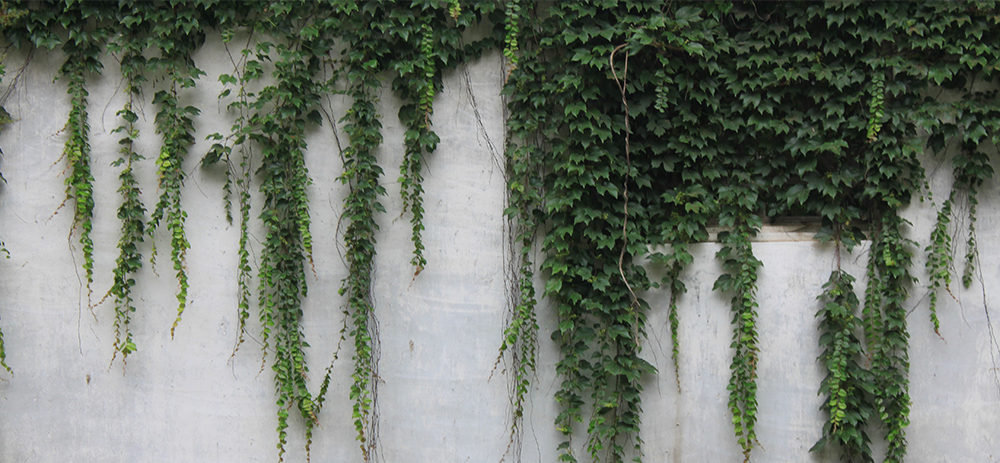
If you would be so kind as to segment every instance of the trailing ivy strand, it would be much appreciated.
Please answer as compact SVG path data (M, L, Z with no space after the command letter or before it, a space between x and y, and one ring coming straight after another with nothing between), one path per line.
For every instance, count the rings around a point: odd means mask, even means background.
M379 182L384 172L374 153L382 143L381 118L377 111L378 93L382 85L378 74L390 69L396 73L392 85L409 103L400 108L399 117L407 128L404 138L405 151L400 180L404 205L412 214L413 267L418 275L426 263L423 253L422 157L435 149L440 138L429 128L434 96L440 86L441 69L454 67L469 58L479 56L490 43L489 38L463 46L462 33L465 27L480 22L492 9L492 2L470 2L468 7L455 7L454 1L446 6L435 2L413 2L410 9L375 1L365 1L355 5L340 5L337 12L344 17L343 39L349 47L343 52L344 76L348 83L347 94L353 101L343 120L350 143L344 152L345 170L339 179L350 188L344 203L343 216L348 223L344 237L349 274L339 291L347 298L346 310L353 323L349 333L355 348L352 392L354 425L365 462L378 459L378 380L379 336L372 285L378 226L377 215L386 211L379 198L386 192Z
M94 24L105 19L108 11L99 7L82 9L66 9L55 19L69 29L69 39L63 43L63 51L68 56L60 71L60 75L66 79L71 108L65 128L67 139L63 154L67 163L66 200L73 200L74 205L73 224L74 229L79 228L83 259L82 265L87 295L87 305L91 305L92 285L94 278L94 245L91 235L95 201L93 196L94 180L91 167L90 124L88 115L86 81L87 73L99 74L104 66L98 61L107 32Z
M154 25L150 37L150 42L159 52L159 56L149 60L148 65L151 70L163 72L166 76L165 87L154 94L152 103L160 108L155 117L156 131L164 138L156 162L159 180L159 197L148 224L148 235L152 237L162 224L166 227L171 249L171 261L178 285L176 296L178 302L177 315L171 329L171 338L187 306L189 284L186 263L186 257L190 244L187 238L185 224L188 214L182 209L181 194L185 175L183 163L194 140L194 127L193 118L201 112L196 106L181 106L180 95L182 91L195 86L195 80L204 74L195 64L191 56L204 40L205 32L202 17L205 13L204 4L175 1L153 11L150 18ZM155 260L156 249L154 244L153 256Z
M266 56L263 48L252 47L260 23L251 22L248 27L246 43L233 63L234 68L232 74L221 74L218 79L227 87L219 94L219 100L225 100L236 90L235 99L227 105L227 109L237 114L229 136L225 137L220 133L213 133L206 138L215 142L201 161L202 166L208 167L224 161L226 181L223 187L226 217L229 224L233 223L232 203L233 189L237 198L240 235L238 247L239 262L237 282L238 300L237 304L238 332L233 351L234 357L246 338L248 321L250 317L252 293L251 287L252 273L249 229L250 225L251 195L254 155L252 136L254 132L252 107L256 102L256 94L247 90L247 86L259 80L264 72L260 61ZM220 26L227 52L232 56L233 37L237 32L237 24L223 21Z
M714 289L733 293L732 310L733 340L731 346L735 351L730 368L732 372L728 387L729 393L729 409L733 416L734 430L743 452L745 462L750 460L750 454L757 441L755 427L757 419L757 369L760 357L759 353L757 329L757 307L756 296L758 272L762 264L753 254L750 241L759 226L748 217L742 217L731 223L734 232L724 234L719 238L723 246L717 255L727 273L722 274L716 282Z
M861 329L860 320L855 316L859 303L853 287L854 277L837 268L831 275L820 298L824 303L816 315L820 318L821 344L825 349L819 358L828 373L820 386L820 393L825 394L822 408L828 415L821 438L810 451L819 451L829 444L834 444L839 450L844 461L873 462L871 442L865 426L874 412L874 405L869 397L875 392L872 373L861 364L864 351L859 335Z
M354 369L350 396L353 401L353 417L357 440L365 463L378 459L377 437L378 419L376 399L378 391L377 369L379 352L378 326L374 313L374 297L372 293L376 233L378 226L375 220L376 212L386 212L378 198L386 193L379 180L383 172L375 157L375 150L382 142L381 125L377 109L377 91L381 85L377 74L384 69L388 49L385 42L379 41L375 31L382 22L387 20L388 11L378 2L367 2L362 9L344 11L354 15L353 23L358 26L345 36L352 49L347 56L347 79L354 83L348 92L353 102L344 121L350 144L344 153L345 171L340 180L351 187L345 203L344 214L350 221L344 236L349 273L340 291L348 300L346 311L352 319L351 337L354 341Z
M119 37L108 45L108 49L117 53L121 72L125 82L126 103L117 113L123 123L112 132L121 133L120 146L120 157L111 165L121 167L119 192L122 197L122 203L118 210L118 217L121 223L118 247L119 253L114 271L114 281L109 293L115 300L115 327L116 337L114 345L116 354L121 352L123 364L129 355L137 350L130 331L131 315L136 309L131 289L135 284L134 276L142 268L142 256L138 246L145 239L145 207L140 199L141 191L134 169L144 158L135 150L135 143L139 137L137 122L139 117L138 108L142 95L142 83L146 81L144 74L146 60L143 54L146 44L143 38L150 25L140 18L151 10L149 4L140 2L122 5L125 16L131 20L123 21L124 31Z

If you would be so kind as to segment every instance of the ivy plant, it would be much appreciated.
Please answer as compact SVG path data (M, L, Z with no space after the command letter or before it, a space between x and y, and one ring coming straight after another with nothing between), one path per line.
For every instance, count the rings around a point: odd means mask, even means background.
M151 238L163 224L170 238L172 266L178 283L176 295L178 303L177 316L171 328L171 338L187 305L189 285L186 266L186 255L190 246L185 229L187 214L182 208L181 195L185 174L183 164L190 147L194 142L194 130L193 119L200 111L196 106L181 106L180 95L183 90L195 86L195 80L205 73L195 66L191 55L204 40L205 34L202 16L211 2L205 1L189 2L173 0L155 9L147 18L153 25L148 43L159 52L159 56L148 59L147 66L152 72L162 72L164 76L164 88L153 94L152 103L160 108L155 116L156 130L164 139L156 160L159 196L148 224L147 233ZM156 247L154 242L153 261L155 266Z
M428 266L422 234L433 221L423 206L425 166L441 142L432 125L435 102L448 72L491 51L503 56L507 123L505 158L509 244L509 311L498 354L508 367L512 416L507 455L519 460L525 407L538 359L539 294L549 299L558 325L551 335L559 350L556 430L563 435L559 459L616 462L644 458L640 433L644 381L658 370L641 355L650 311L666 311L675 379L680 392L683 333L679 333L691 243L709 240L709 225L720 226L718 259L724 271L714 287L732 298L728 414L745 462L752 459L757 442L759 348L757 282L764 268L754 252L753 237L764 224L781 216L819 216L824 224L816 238L833 242L838 264L819 297L820 362L828 374L819 386L827 419L815 450L833 443L846 461L872 461L870 439L877 412L890 461L904 461L910 406L907 313L914 284L912 240L902 211L928 191L919 155L925 150L950 156L953 180L926 245L931 321L940 333L939 296L958 278L954 256L964 244L962 286L972 285L979 253L976 237L978 193L993 174L991 153L1000 139L997 83L1000 19L996 2L649 2L637 0L558 2L432 0L343 2L168 0L154 2L0 1L0 26L8 43L31 52L60 48L67 58L59 73L71 102L65 131L66 205L72 200L89 300L94 277L94 169L91 157L87 78L103 71L99 56L111 51L120 64L126 103L117 114L120 237L109 297L115 296L115 353L125 359L138 349L129 331L142 242L162 231L169 237L178 308L171 336L188 304L187 239L181 196L200 107L180 103L203 74L191 57L215 29L234 56L220 96L235 119L229 133L214 134L202 164L225 166L224 202L230 224L234 201L240 222L236 350L244 341L253 304L257 306L262 349L275 377L279 461L284 458L292 419L304 423L307 454L330 380L329 369L318 391L310 391L302 320L313 241L307 157L324 148L307 145L308 134L324 124L322 102L331 95L346 94L351 104L345 114L325 118L342 123L349 140L343 152L345 278L340 285L349 322L340 336L354 343L350 412L363 460L378 460L378 319L372 284L385 191L381 102L388 90L401 99L398 121L405 127L399 176L403 214L409 214L414 277ZM150 90L160 147L155 158L158 198L147 219L136 169L145 161L136 150L145 89ZM855 277L839 268L839 255L868 240L864 300L854 295ZM256 276L251 253L251 200L261 195L263 235ZM665 307L650 307L644 296L661 288L671 293ZM652 282L643 260L664 277ZM0 125L13 120L1 110Z
M103 67L99 59L107 31L97 25L110 14L104 6L96 3L84 8L63 10L54 20L68 30L69 37L63 44L63 51L67 56L67 60L60 69L60 76L66 79L71 108L65 129L67 140L62 153L67 162L66 201L74 200L73 229L79 228L83 259L83 266L88 305L91 305L92 284L94 279L93 241L90 236L93 227L94 201L89 138L90 128L87 105L86 73L99 74Z
M131 293L135 283L134 275L142 268L142 257L139 246L145 239L145 207L140 198L141 190L135 175L135 168L145 158L137 153L134 145L139 136L137 124L140 100L142 96L142 83L146 81L144 74L146 60L143 54L146 44L145 40L150 24L143 19L153 6L143 2L135 2L128 4L122 4L119 14L122 19L123 33L107 46L110 51L117 53L121 72L125 82L126 103L117 113L123 124L112 131L120 134L120 157L111 165L121 167L119 192L123 201L118 210L118 217L121 223L118 247L119 253L114 271L114 281L109 293L115 297L115 326L116 338L114 344L116 353L121 352L123 364L129 355L137 349L130 330L131 314L137 310Z

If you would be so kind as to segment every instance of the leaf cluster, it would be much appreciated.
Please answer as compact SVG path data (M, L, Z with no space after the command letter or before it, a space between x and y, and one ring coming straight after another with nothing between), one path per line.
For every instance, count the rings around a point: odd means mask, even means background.
M129 328L132 314L136 309L131 290L135 283L134 276L142 266L142 256L138 246L144 241L146 232L145 219L146 209L140 198L141 190L133 171L144 158L135 149L134 144L138 139L139 133L136 123L138 121L142 94L142 85L146 80L145 76L146 60L143 54L146 46L149 23L138 19L153 5L138 3L121 6L121 10L130 12L122 22L123 32L107 45L108 50L117 53L128 99L123 107L116 115L121 118L121 124L112 133L121 133L119 157L111 166L121 167L119 192L123 201L118 210L118 217L121 223L118 247L119 253L113 273L114 277L113 284L109 292L115 299L115 325L116 337L114 345L116 353L120 352L124 364L129 354L137 350Z
M30 14L28 20L60 26L66 30L68 37L61 45L67 60L60 69L60 76L66 79L71 108L64 131L67 135L63 155L67 162L66 201L72 199L74 204L73 229L79 228L83 259L82 267L84 271L89 305L92 292L91 287L94 277L93 241L90 237L94 210L93 185L94 178L91 169L89 134L90 130L87 107L86 73L100 74L103 66L99 60L101 49L107 38L107 30L99 26L110 18L111 12L107 5L95 4L79 8L68 7L59 12L51 11L51 17Z
M189 284L186 266L186 257L190 244L187 238L185 226L187 214L183 209L181 200L183 183L186 175L182 165L194 140L194 118L201 110L194 106L181 106L180 101L182 90L196 86L195 80L205 74L193 63L192 54L204 41L209 15L210 2L187 2L174 0L161 5L144 19L152 23L147 44L159 51L159 56L151 57L146 64L150 71L164 74L164 88L154 93L152 103L160 108L155 116L156 132L162 136L163 142L156 160L159 196L148 223L147 234L152 238L161 225L165 225L170 238L171 260L178 285L176 297L178 302L177 316L171 330L172 336L187 305ZM155 259L156 249L154 244L153 254Z
M828 413L828 418L823 428L823 435L810 451L818 451L832 443L840 447L843 462L872 462L871 441L865 428L874 410L872 399L875 392L874 378L871 372L860 364L864 356L863 347L858 335L861 331L861 320L855 316L860 302L854 292L854 277L839 269L832 272L830 279L824 286L824 292L819 299L824 303L816 314L820 319L820 345L825 348L819 359L827 371L819 392L826 395L821 409Z

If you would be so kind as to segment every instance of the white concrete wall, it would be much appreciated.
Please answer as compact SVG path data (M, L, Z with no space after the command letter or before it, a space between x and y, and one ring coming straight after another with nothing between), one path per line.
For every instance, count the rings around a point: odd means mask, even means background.
M89 310L80 282L81 251L70 231L72 210L58 208L64 197L63 125L69 108L64 84L53 79L63 57L58 53L36 53L24 79L4 105L17 121L0 134L4 184L0 189L0 233L12 257L0 260L0 321L13 374L0 383L0 462L276 462L274 387L270 368L261 369L261 351L252 338L231 358L236 332L236 276L238 227L225 224L219 171L195 166L209 146L204 135L228 131L231 120L217 100L219 73L230 72L218 41L211 38L194 59L208 74L184 97L203 110L196 122L198 143L191 149L183 202L188 213L190 304L172 341L169 334L176 307L167 239L157 236L160 264L155 272L147 265L137 277L138 310L131 323L138 349L126 366L111 362L114 312L110 303ZM387 88L381 97L385 142L378 156L386 172L375 290L381 332L380 395L382 457L388 462L499 462L507 449L507 401L505 379L491 374L499 345L505 308L502 161L487 147L486 136L500 149L503 139L500 57L492 55L468 66L470 86L461 72L451 73L435 103L433 124L442 141L425 167L427 268L414 279L410 260L409 215L400 217L398 166L402 157L402 130L395 114L399 105ZM983 188L979 226L984 284L941 298L942 340L930 328L925 289L915 287L910 305L912 423L908 430L910 462L1000 461L1000 391L983 300L995 305L1000 273L1000 215L995 184ZM681 302L681 394L675 386L663 292L650 293L649 340L643 353L661 372L646 381L642 434L647 462L739 461L727 408L731 334L728 296L710 291L721 269L714 257L717 244L695 245L696 262L683 274L689 290ZM816 298L834 265L829 247L812 242L771 242L754 245L763 264L759 289L761 355L757 462L835 461L828 456L808 454L822 427ZM342 171L333 132L328 125L311 133L309 155L315 262L303 319L314 391L333 356L344 319L337 291L346 272L335 231L346 188L335 180ZM115 113L123 104L115 62L108 57L105 74L89 81L95 192L95 301L110 287L118 236L118 169L108 166L118 157ZM557 349L548 338L556 323L545 302L541 303L540 360L527 417L523 462L553 462L561 437L554 429ZM312 461L359 462L349 399L351 347L344 342L313 447ZM146 104L140 146L147 159L139 175L147 208L156 202L154 160L159 140L151 124L156 108ZM907 210L915 240L925 242L936 212L925 203ZM300 422L291 427L288 461L305 461ZM946 195L951 173L947 165L929 170L938 199ZM862 249L844 263L861 277L865 259ZM327 107L339 119L350 102L335 96ZM485 132L479 129L470 99L474 94ZM8 60L8 77L24 57L12 55ZM913 270L925 281L921 256Z

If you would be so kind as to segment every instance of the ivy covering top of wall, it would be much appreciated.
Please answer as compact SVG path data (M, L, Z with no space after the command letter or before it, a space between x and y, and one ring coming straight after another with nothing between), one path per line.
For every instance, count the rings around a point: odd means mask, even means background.
M687 245L707 239L711 222L724 226L718 258L726 269L714 287L732 296L732 357L729 401L733 430L748 462L757 443L757 280L761 265L750 243L764 221L783 215L821 216L824 224L817 238L834 242L836 255L870 239L864 300L854 295L855 277L837 267L820 297L821 363L830 373L820 386L828 419L816 449L834 445L846 461L874 461L867 426L879 419L888 447L884 461L904 461L910 406L905 302L915 280L910 262L918 243L907 239L901 209L926 192L918 154L955 145L953 186L926 246L932 324L941 290L950 293L955 263L950 225L962 200L969 203L962 283L971 285L978 256L975 227L977 189L994 173L989 153L1000 139L1000 104L996 89L1000 60L1000 7L993 2L792 3L600 1L529 2L524 0L303 1L0 1L0 21L7 44L30 52L61 49L67 59L59 74L71 98L66 127L66 199L81 246L88 295L93 278L93 168L90 159L87 78L104 71L98 56L114 52L130 98L120 111L121 238L111 291L117 312L115 350L124 360L140 351L129 332L134 275L145 263L137 245L165 227L177 286L177 326L188 300L186 217L180 193L195 137L207 136L215 143L201 164L224 166L227 211L235 198L241 233L239 274L240 348L253 305L258 311L264 355L270 355L277 397L279 460L284 454L289 416L295 410L305 424L307 450L329 383L329 374L318 392L308 390L301 320L314 239L309 210L306 129L325 124L320 102L331 94L347 94L353 105L337 117L347 131L342 182L351 189L344 205L347 276L341 285L351 323L340 335L354 340L353 419L363 460L378 460L378 331L372 287L383 171L374 153L382 142L379 90L385 85L405 101L397 116L406 129L399 183L411 218L414 277L433 264L423 256L423 163L440 141L429 121L443 74L491 49L501 49L508 66L504 94L509 103L506 167L511 238L519 249L511 263L513 301L499 356L510 363L512 420L509 455L519 460L523 410L536 364L535 235L542 233L544 292L557 312L558 327L551 337L560 346L557 430L565 436L559 461L578 461L581 447L592 461L640 460L641 379L657 370L640 356L649 306L638 294L661 287L668 292L674 368L683 352L677 337L683 271L693 258ZM201 108L181 105L183 93L205 75L191 57L213 29L237 52L233 72L219 77L227 87L219 98L236 117L230 133L195 134L194 121ZM162 145L155 160L145 160L132 149L147 81L156 81L151 102ZM263 238L254 303L248 237L251 197L256 189L263 199ZM131 170L139 162L156 162L158 185L139 185ZM638 260L647 257L664 272L663 282L652 281ZM574 444L575 423L587 421L583 446ZM140 194L155 190L159 199L147 210ZM959 96L946 104L933 96L944 88ZM488 32L470 41L471 26ZM0 125L14 122L0 109ZM0 335L0 365L7 367Z
M575 462L573 422L587 421L586 449L594 460L617 461L641 454L638 438L642 377L654 368L638 356L648 308L634 293L656 285L633 258L648 256L667 271L662 285L672 294L668 313L678 362L676 298L686 290L679 276L692 258L686 245L708 238L706 226L715 221L725 227L718 256L725 270L714 288L732 295L733 355L729 393L735 435L748 461L756 444L758 338L756 328L756 281L761 264L749 244L763 220L784 215L822 216L824 227L817 237L849 250L862 239L872 240L864 304L853 297L852 277L837 269L832 276L820 312L828 377L820 387L830 416L816 449L833 444L848 461L873 461L866 425L880 418L888 448L885 461L903 461L909 412L906 300L912 281L910 263L915 244L906 238L899 210L923 193L923 170L916 157L926 146L938 154L950 143L962 146L954 160L955 182L927 248L934 324L937 292L951 288L950 206L962 194L972 205L969 223L975 225L975 191L994 172L988 154L998 139L996 92L991 85L997 77L997 6L991 3L898 3L562 2L538 5L537 18L519 27L521 54L505 90L511 101L509 164L513 210L531 230L545 223L543 269L549 273L544 292L558 309L559 325L553 337L561 347L558 429L567 436L562 460ZM969 227L965 274L970 276L976 261L975 229ZM958 91L962 97L948 104L932 97L940 88Z

